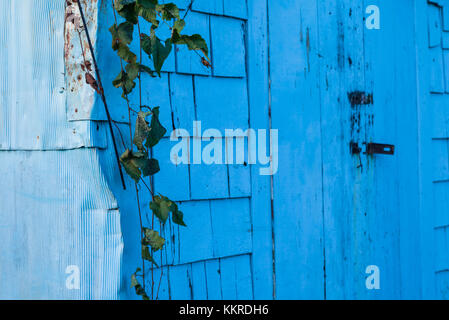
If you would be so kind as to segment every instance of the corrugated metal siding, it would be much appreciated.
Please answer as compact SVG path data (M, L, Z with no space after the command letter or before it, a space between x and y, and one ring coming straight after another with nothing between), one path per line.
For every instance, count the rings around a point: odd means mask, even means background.
M29 0L1 1L0 6L0 58L2 62L2 71L0 77L1 98L0 109L0 174L1 178L0 225L0 282L0 299L118 299L122 285L122 262L123 246L121 218L117 202L106 182L103 169L100 165L100 148L108 148L108 137L105 123L87 121L69 122L66 105L67 100L66 71L64 60L64 39L65 1ZM80 268L81 282L80 290L69 290L66 286L66 267L76 265ZM93 103L81 94L79 103L87 105Z

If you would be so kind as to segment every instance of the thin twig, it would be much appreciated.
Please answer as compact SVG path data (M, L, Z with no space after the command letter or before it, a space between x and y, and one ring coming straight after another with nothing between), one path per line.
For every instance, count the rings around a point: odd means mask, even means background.
M91 54L96 74L100 93L101 93L101 97L104 105L107 117L114 148L115 153L118 167L119 169L122 184L124 190L126 190L126 186L120 161L120 157L118 151L112 126L112 120L109 111L101 80L100 74L96 60L92 43L89 33L86 21L80 0L77 1L80 13L83 23Z
M141 231L141 239L143 239L144 235L143 227L141 210L140 203L139 192L138 187L136 182L135 186L137 198L137 202L138 208L139 219ZM143 287L145 290L145 271L144 273L145 267L145 261L143 257L142 258L142 263L143 269L142 275Z
M184 15L183 19L184 21L186 17L191 10L192 8L192 6L195 0L191 0L191 1Z
M160 270L161 268L161 275L159 281L158 290L157 288L156 299L154 300L158 300L159 296L159 292L162 280L162 279L164 272L163 274L163 269L161 266Z
M142 82L141 78L142 72L140 67L142 64L142 42L140 24L139 17L137 25L138 26L139 42L139 46L140 50L139 55L139 65L140 63L138 75L139 85L139 107L141 112L142 110Z
M136 112L131 108L128 96L124 88L123 90L124 96L127 103L128 112L129 122L130 145L130 150L133 151L133 139L132 132L131 115L131 111ZM116 27L118 24L118 22L115 10L114 0L111 0L112 3L113 13ZM120 65L122 73L124 72L123 63L122 58L120 58Z

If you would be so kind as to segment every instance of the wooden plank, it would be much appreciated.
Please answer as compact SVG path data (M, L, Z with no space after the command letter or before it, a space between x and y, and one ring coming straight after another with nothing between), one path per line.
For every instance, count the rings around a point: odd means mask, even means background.
M429 43L429 47L432 48L440 46L441 42L442 23L441 18L441 12L439 7L435 5L429 3L428 8L428 21Z
M449 255L446 253L449 252L449 233L447 227L443 227L435 229L435 233L436 253L437 251L435 262L435 272L445 271L449 270Z
M442 11L443 9L443 30L445 31L449 31L449 4L446 0L444 4Z
M243 19L247 19L248 15L247 14L247 0L223 0L223 3L224 15Z
M430 92L435 93L444 93L445 91L444 65L443 64L443 53L441 47L436 47L429 50L430 58L428 62L429 66L430 78L428 83Z
M316 1L304 0L289 0L280 2L269 0L269 35L270 57L272 129L279 129L279 156L280 160L278 173L274 177L273 200L275 239L275 259L276 299L319 299L324 297L322 195L320 118L319 83L318 57L319 53L317 48L318 34ZM292 32L293 27L298 36L290 38L287 46L284 37Z
M215 14L222 15L223 13L223 0L195 0L192 6L193 10L202 12Z
M169 267L170 277L170 284L171 300L192 300L193 296L192 285L192 271L190 263L185 265L181 265L177 266Z
M202 122L203 131L211 128L220 130L224 136L225 129L239 129L245 130L249 127L248 110L248 101L247 84L245 79L221 78L217 78L195 77L195 88L197 111L197 119Z
M182 204L182 210L184 214L187 228L180 228L179 247L180 245L180 260L175 263L184 263L191 262L213 258L214 251L213 232L211 220L211 211L209 201L194 201Z
M430 129L432 139L443 139L449 137L448 127L449 109L448 107L449 103L449 95L445 94L432 94L430 97L432 103L432 107L428 111L432 118Z
M221 276L219 260L209 260L205 261L207 288L207 296L209 300L222 300L221 280Z
M441 182L439 183L434 183L433 186L434 204L435 222L434 227L440 227L449 226L449 215L447 214L449 211L449 203L446 201L442 201L442 199L449 199L449 182Z
M243 77L246 75L245 54L245 46L244 33L245 23L239 20L225 17L211 16L210 20L211 26L211 33L213 56L213 69L212 71L214 76L231 77Z
M360 139L364 136L364 132L359 132L348 123L352 116L360 117L363 122L358 126L363 129L365 124L364 110L352 109L348 99L348 93L356 91L364 91L364 76L363 35L363 16L364 10L353 1L345 2L323 1L319 3L318 17L320 26L320 36L319 49L323 56L321 60L321 104L322 128L323 194L325 258L325 297L329 299L345 299L354 297L354 279L360 279L360 267L356 262L364 258L358 256L360 252L353 252L351 248L362 244L362 239L357 242L357 236L362 230L366 230L365 226L356 224L358 219L362 215L360 205L363 192L360 188L362 177L359 170L353 170L359 163L359 159L351 159L348 146L351 140L361 143ZM351 180L354 174L358 179ZM361 230L356 229L361 226Z
M219 165L193 164L190 166L191 196L191 200L217 199L220 199L229 197L228 176L227 167L224 165Z
M235 262L236 273L237 291L237 300L253 300L254 298L252 284L251 260L249 255L239 256L234 258Z
M211 201L211 209L212 225L214 245L214 257L224 257L247 253L250 253L252 248L251 229L251 221L249 203L249 199L242 198L244 199L231 199Z
M206 275L205 262L200 262L192 264L192 271L193 293L193 300L206 300L208 299L207 294L207 286Z
M444 300L448 300L449 298L449 271L443 271L445 272L440 272L435 274L436 291L437 293L438 298Z
M449 157L448 152L449 154L449 140L433 140L432 143L432 155L434 159L432 164L433 170L431 178L435 181L443 181L449 179L449 160L448 162Z
M407 299L418 299L420 294L420 284L415 275L420 273L416 249L419 245L419 241L415 236L419 231L419 182L416 170L418 163L416 148L418 138L417 111L412 106L417 105L415 61L416 44L414 40L415 24L410 18L415 12L413 3L408 1L398 1L381 3L381 29L365 31L365 91L373 93L373 104L366 110L372 110L371 124L367 139L398 145L397 151L394 157L373 156L364 167L365 181L370 181L370 189L362 192L367 195L364 201L366 208L362 213L366 213L365 233L358 235L365 239L362 249L364 260L360 267L363 273L366 266L373 264L380 268L381 276L381 290L373 290L367 291L365 285L361 283L358 297L370 299L390 299L396 297Z
M223 300L253 300L252 283L252 276L251 272L250 259L248 255L243 255L241 256L231 257L220 260L221 279L223 296Z
M445 49L449 49L449 32L446 32L446 31L442 33L442 48Z
M444 81L445 93L449 93L449 50L443 50L443 54L444 72ZM448 42L449 42L449 32L448 34ZM449 43L448 43L448 47L449 47Z
M251 195L251 175L249 166L241 165L229 165L229 180L230 198L248 197L252 196Z
M232 258L225 259L220 259L221 284L223 299L226 300L237 300L236 273L235 266L234 262Z
M195 121L194 90L193 89L193 80L192 76L188 75L174 74L170 74L170 83L171 101L174 125L175 129L183 129L187 130L192 134L192 130L193 121Z
M274 288L273 281L274 277L272 247L273 249L271 210L271 176L259 176L260 165L251 165L251 211L253 231L253 238L252 268L254 295L254 299L273 299ZM248 45L248 66L247 71L250 112L250 127L256 129L269 129L269 108L268 45L267 5L267 1L248 0L248 7L249 16L247 37Z
M211 75L211 69L206 67L201 62L201 57L194 52L189 50L184 46L177 46L176 50L177 72L181 73L205 75ZM185 20L187 25L183 31L183 34L200 34L204 39L207 43L209 48L211 49L210 40L209 15L195 12L189 12Z
M168 267L164 267L162 268L155 268L152 275L150 270L146 275L146 291L150 296L153 291L153 300L170 300L169 283ZM151 288L151 277L153 277L154 284L154 288Z
M434 217L428 214L434 213L434 201L432 177L432 167L433 159L431 123L432 123L432 103L429 92L429 85L431 81L431 63L432 57L431 52L428 48L429 41L428 28L427 3L424 1L415 1L415 38L417 50L417 70L419 87L418 88L418 98L419 104L417 102L419 130L419 142L420 146L419 161L420 197L420 212L419 216L420 236L420 246L427 249L421 251L420 272L416 274L420 274L421 296L427 299L435 299L437 295L435 284L436 279L434 265L435 252L434 231Z
M153 150L154 158L158 159L161 171L154 176L154 184L156 192L168 197L174 201L185 201L190 199L189 165L183 164L176 165L172 162L170 153L172 148L177 142L172 142L167 139L163 139L159 143Z
M248 154L248 139L244 137L237 137L232 139L230 137L226 139L226 155L228 162L229 186L230 196L231 198L242 197L247 197L251 196L251 175ZM233 156L231 159L231 153Z

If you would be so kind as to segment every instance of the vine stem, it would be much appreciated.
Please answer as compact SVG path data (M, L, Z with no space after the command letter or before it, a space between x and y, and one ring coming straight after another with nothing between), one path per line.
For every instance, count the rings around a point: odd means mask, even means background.
M116 158L122 184L124 190L126 190L126 185L125 183L119 154L112 125L112 121L107 103L102 84L100 74L95 56L93 47L86 21L81 3L81 0L77 1L81 17L83 22L84 28L88 42L97 78L98 85L101 96L105 109L106 114L108 119L108 123L113 143Z
M127 103L129 124L130 145L130 150L133 151L133 138L132 131L131 116L131 112L133 112L137 113L136 111L131 108L129 100L128 95L125 91L123 91L125 99ZM112 4L114 19L116 25L118 25L118 23L116 14L115 9L114 0L111 0ZM123 63L121 57L120 59L120 63L121 71L124 72Z
M183 19L184 21L186 17L191 10L194 2L196 0L191 0L191 1L187 9L186 10L186 11L183 17Z
M137 26L138 28L140 53L139 51L139 64L142 65L142 42L140 24L140 18L138 18ZM139 82L139 106L141 112L142 110L142 82L141 78L142 72L139 66L138 78Z
M142 218L140 202L139 192L137 183L136 182L135 187L136 190L138 210L139 218L141 233L141 238L142 240L144 236ZM143 257L142 260L142 267L143 265L142 272L142 279L144 291L146 286L145 281L145 261Z
M139 64L142 65L142 41L141 34L140 21L140 17L138 17L137 20L137 24L139 40ZM141 111L142 109L142 79L141 77L142 73L139 67L138 77L139 87L139 107ZM151 297L154 301L154 275L153 270L154 268L152 264L151 273ZM143 236L143 232L142 219L140 209L139 212L139 217L141 225L142 233L142 238ZM151 253L153 256L153 250L151 247ZM153 192L151 192L153 198ZM145 290L145 285L144 288Z
M131 121L131 112L138 113L131 108L128 96L128 94L124 92L125 99L127 103L129 122L130 145L130 149L132 152L133 146L132 124ZM141 209L140 202L140 196L137 182L135 184L136 196L138 208L139 221L140 225L140 236L142 240L144 236L144 231L143 226ZM145 260L142 256L142 277L143 289L145 290L146 286L145 277ZM141 72L139 69L139 98L140 102L139 109L142 110L141 96ZM117 17L116 15L114 1L112 0L112 5L115 24L118 25ZM120 57L120 63L121 71L124 72L123 63L122 59ZM140 65L142 60L142 53L140 54ZM139 39L140 37L140 26L138 23L139 33ZM144 182L142 178L141 181ZM140 42L141 44L141 39Z

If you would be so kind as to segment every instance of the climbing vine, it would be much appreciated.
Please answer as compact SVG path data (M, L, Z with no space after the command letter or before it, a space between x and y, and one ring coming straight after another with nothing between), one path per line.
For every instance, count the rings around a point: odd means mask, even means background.
M131 286L143 300L157 299L158 295L154 293L153 269L158 266L153 255L164 248L166 240L154 229L155 219L159 220L161 229L170 218L174 224L185 227L184 217L177 204L166 196L154 192L152 177L160 171L159 161L152 157L152 148L158 144L167 132L159 120L160 106L151 107L148 102L142 100L142 73L154 77L160 77L164 63L172 51L174 46L184 46L197 54L203 66L210 67L207 42L198 34L189 35L182 33L186 25L185 19L191 8L194 0L192 0L181 18L181 11L174 3L159 4L158 0L111 0L114 14L114 23L109 30L112 36L112 48L120 59L120 72L112 82L115 87L122 90L122 97L127 104L129 119L130 140L128 148L117 124L111 119L96 60L81 0L66 0L66 22L72 24L78 34L83 55L83 61L81 68L85 74L85 81L101 96L107 116L123 188L126 189L121 168L134 180L140 227L140 240L142 264L131 277ZM151 193L151 200L148 206L152 213L151 226L143 226L139 191L143 185ZM145 261L151 263L151 294L147 293L145 285ZM115 141L113 125L118 129L123 144L126 150L120 157ZM81 38L81 31L85 32L91 55L92 64L86 57L84 43ZM167 38L161 39L158 34L158 30L161 25L167 25L171 33ZM132 106L129 97L137 86L139 91L139 99L138 106ZM144 53L148 56L153 65L149 66L142 63ZM73 3L77 4L83 25L73 9ZM131 48L134 42L138 43L139 52L132 52ZM93 64L95 70L96 78L91 74ZM134 39L136 27L138 32L138 38ZM135 130L133 135L132 128L135 122Z
M141 237L142 268L137 268L136 272L131 276L131 285L142 299L149 301L150 297L145 290L145 261L157 266L153 255L164 248L165 240L154 228L154 216L158 219L161 225L165 224L171 215L172 223L185 227L183 216L176 203L163 195L155 193L150 183L146 183L144 179L149 179L160 171L159 162L151 156L153 147L157 145L167 132L159 120L160 106L151 107L142 100L142 74L145 73L151 77L160 77L164 63L172 51L174 45L185 45L188 49L197 53L204 65L209 67L208 49L206 41L198 34L188 35L182 33L186 25L185 18L191 8L192 2L182 18L178 7L174 3L159 4L157 0L112 0L115 20L114 24L109 30L112 36L112 48L120 58L121 64L121 70L113 82L114 87L122 89L122 96L128 107L130 129L135 114L135 129L130 146L120 157L120 161L126 172L135 182L138 201ZM152 198L149 207L153 215L152 227L144 227L140 210L139 187L141 183L150 191ZM139 108L132 108L128 95L138 86L139 94ZM159 38L157 31L162 24L166 24L170 30L170 36L165 39ZM139 52L135 53L130 48L134 40L133 35L136 27L138 31ZM142 65L142 55L147 54L153 66ZM147 33L140 27L143 19L150 28ZM151 298L154 298L154 280L152 279L152 289ZM118 24L119 16L125 21ZM142 285L138 278L142 278Z

